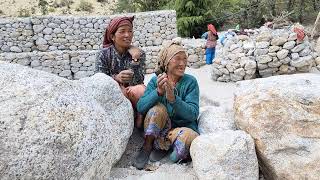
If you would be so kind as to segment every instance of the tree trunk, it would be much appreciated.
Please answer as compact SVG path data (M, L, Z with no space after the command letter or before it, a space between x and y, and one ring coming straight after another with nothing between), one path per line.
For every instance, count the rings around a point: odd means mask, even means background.
M287 6L287 11L290 12L292 11L293 7L293 6L295 2L294 0L289 0Z
M273 16L276 16L276 0L272 0L270 1L270 5L271 11Z
M300 0L299 15L299 22L302 23L303 19L303 10L305 9L304 5L305 7L305 0Z
M319 36L320 35L319 30L320 32L320 12L319 12L315 22L314 25L314 27L311 34L311 38L316 37L314 36Z
M313 7L315 11L319 10L320 6L320 1L318 0L313 0Z

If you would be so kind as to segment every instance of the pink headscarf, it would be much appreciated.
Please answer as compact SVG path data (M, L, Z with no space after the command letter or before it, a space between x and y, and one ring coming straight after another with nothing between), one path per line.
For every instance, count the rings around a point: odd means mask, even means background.
M103 48L105 48L110 46L114 43L113 42L111 38L111 35L115 33L120 26L128 25L132 27L133 27L133 23L132 23L134 19L134 16L130 17L122 17L116 18L111 20L106 29L103 42Z
M217 35L217 32L214 26L215 25L209 24L208 24L207 28L208 26L208 30L209 30L215 35Z

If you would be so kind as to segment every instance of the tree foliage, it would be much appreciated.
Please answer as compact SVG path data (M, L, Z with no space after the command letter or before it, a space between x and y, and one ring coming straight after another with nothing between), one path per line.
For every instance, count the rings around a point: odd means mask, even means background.
M164 9L169 2L169 0L118 0L116 9L113 10L116 12L121 12L119 13L126 12L130 13L132 12L136 12L153 11L163 9Z
M39 0L38 5L40 8L43 15L44 15L48 14L48 5L49 5L47 1L45 0Z
M117 12L134 12L149 11L165 9L175 9L177 13L177 26L179 35L182 36L193 37L191 36L199 37L206 29L207 24L211 23L218 27L228 24L235 25L239 23L241 27L248 28L256 27L262 25L267 20L271 20L285 11L290 12L290 19L293 21L297 21L304 22L309 20L313 21L320 9L320 0L170 0L172 1L166 0L118 0Z
M207 6L209 5L210 1L211 0L176 0L174 6L177 13L177 21L178 31L181 36L191 36L198 26L203 24L205 20L208 16Z

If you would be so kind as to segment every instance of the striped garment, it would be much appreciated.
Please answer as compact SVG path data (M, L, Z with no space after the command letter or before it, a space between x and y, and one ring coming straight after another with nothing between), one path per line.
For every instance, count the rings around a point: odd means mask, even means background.
M217 43L215 39L214 41L212 40L207 40L206 44L206 48L212 48L216 47Z
M153 144L153 148L160 150L168 150L172 147L173 152L170 158L173 162L177 162L177 161L186 159L190 156L189 151L192 142L199 134L193 130L189 128L185 127L172 128L172 125L165 106L159 102L158 104L151 108L147 113L144 122L144 126L145 136L151 136L156 137Z
M206 44L206 48L212 48L216 47L217 43L217 41L214 34L210 31L208 31L208 35Z
M119 74L122 70L131 69L134 71L132 82L129 83L128 86L132 86L140 84L143 84L145 72L145 61L146 57L145 52L144 53L141 49L141 55L139 60L139 64L133 68L131 67L132 61L132 57L129 52L124 53L126 54L121 55L117 52L114 46L115 45L112 45L108 47L103 49L97 53L96 60L96 64L95 73L101 72L106 74L114 78L115 75Z

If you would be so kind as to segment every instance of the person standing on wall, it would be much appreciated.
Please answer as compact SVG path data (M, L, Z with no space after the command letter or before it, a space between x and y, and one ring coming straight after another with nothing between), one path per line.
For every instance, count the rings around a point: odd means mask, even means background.
M104 38L103 43L103 48L97 55L96 60L96 64L95 73L101 72L111 76L114 80L118 82L121 88L122 92L130 101L135 111L135 125L137 128L141 128L143 119L142 115L136 111L136 105L138 101L143 94L146 88L144 84L145 68L145 62L146 56L144 52L138 48L131 45L133 36L133 23L134 17L121 17L112 19L106 29Z

